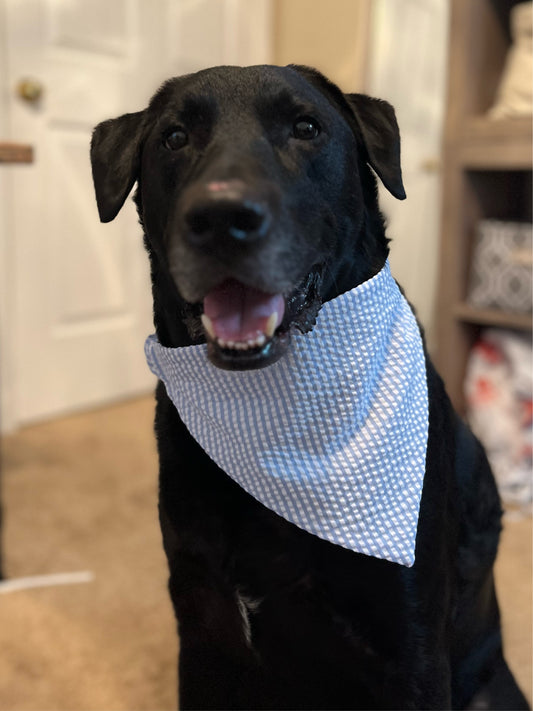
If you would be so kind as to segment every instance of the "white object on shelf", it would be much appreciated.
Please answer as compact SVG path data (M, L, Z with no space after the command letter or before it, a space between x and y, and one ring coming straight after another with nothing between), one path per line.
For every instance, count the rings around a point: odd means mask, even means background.
M488 113L489 118L500 119L526 115L532 115L533 109L533 2L524 2L516 5L511 12L511 33L513 42L509 50L495 103Z

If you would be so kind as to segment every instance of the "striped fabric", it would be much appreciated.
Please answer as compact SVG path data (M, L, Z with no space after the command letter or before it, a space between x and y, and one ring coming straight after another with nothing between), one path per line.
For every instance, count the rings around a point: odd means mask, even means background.
M416 533L425 466L428 426L428 402L425 361L419 328L409 306L392 277L388 263L374 278L323 305L315 327L309 334L294 334L289 350L281 360L259 371L231 372L218 369L207 360L205 344L174 349L162 347L153 335L146 340L145 350L149 367L163 382L188 430L212 459L244 489L271 510L310 533L354 551L409 566L414 563Z

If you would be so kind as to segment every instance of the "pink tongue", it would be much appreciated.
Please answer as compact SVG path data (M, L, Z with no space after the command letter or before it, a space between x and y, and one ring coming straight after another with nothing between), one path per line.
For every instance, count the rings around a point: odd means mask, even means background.
M216 336L220 339L227 341L242 342L255 338L266 331L267 323L273 313L277 312L276 327L282 322L284 311L284 298L279 294L268 294L251 287L246 286L235 280L228 280L211 291L204 299L204 312L211 320Z

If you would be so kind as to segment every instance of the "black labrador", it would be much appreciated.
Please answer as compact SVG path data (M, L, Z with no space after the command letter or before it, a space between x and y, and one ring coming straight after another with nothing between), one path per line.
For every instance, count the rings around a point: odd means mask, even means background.
M417 534L416 561L412 568L349 551L305 532L258 503L215 465L187 430L160 382L157 391L156 429L160 461L160 519L170 570L170 591L180 630L179 697L183 709L528 709L504 659L492 568L499 540L501 511L497 490L482 447L453 411L441 381L428 358L429 428L426 469ZM147 109L101 123L95 129L90 150L99 216L104 223L115 218L136 181L135 198L151 263L155 327L159 341L169 348L207 342L210 361L223 369L258 369L284 357L294 329L310 331L322 304L379 273L388 257L388 242L378 204L375 172L394 197L405 198L400 165L400 138L393 108L387 103L361 94L345 94L314 69L298 66L218 67L167 81L153 97ZM250 338L246 327L227 332L222 321L207 313L223 284L239 303L257 297L274 313L261 322L260 338Z

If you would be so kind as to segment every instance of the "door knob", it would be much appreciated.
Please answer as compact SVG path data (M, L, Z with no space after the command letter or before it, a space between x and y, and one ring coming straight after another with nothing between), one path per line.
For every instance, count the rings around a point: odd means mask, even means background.
M30 78L23 78L17 83L16 90L17 95L23 100L31 104L35 104L39 102L43 94L44 89L42 83L38 80Z

